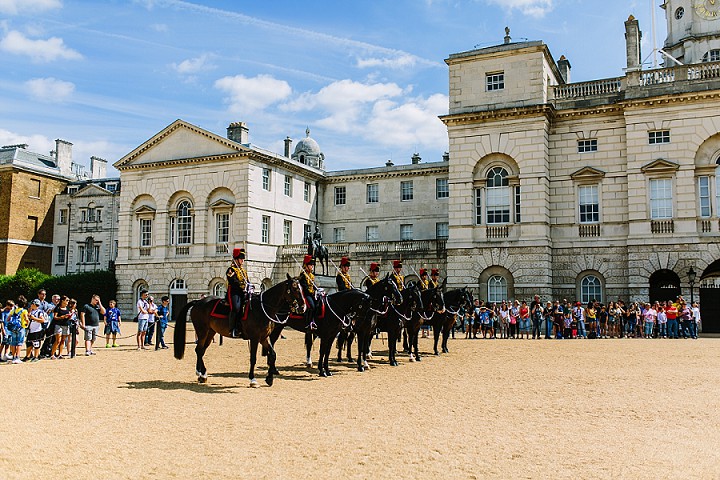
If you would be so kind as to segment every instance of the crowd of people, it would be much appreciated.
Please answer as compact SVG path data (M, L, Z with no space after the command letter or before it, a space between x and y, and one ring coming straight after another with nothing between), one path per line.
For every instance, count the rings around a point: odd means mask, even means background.
M76 300L63 295L53 295L48 302L46 290L40 289L35 300L29 301L22 295L15 300L7 300L4 307L0 312L0 363L7 362L14 364L26 362L36 362L42 359L61 360L73 354L81 333L85 343L85 356L95 355L94 346L102 324L107 348L119 347L117 342L122 322L122 316L115 300L110 300L106 308L103 304L99 295L93 295L88 303L80 306ZM155 305L152 298L144 291L138 303L138 349L143 349L152 344L152 333L157 331L156 349L166 349L164 334L169 318L169 297L163 296L159 306Z
M605 305L593 299L586 304L558 300L543 302L536 295L531 302L515 300L489 304L477 299L473 308L462 313L462 327L466 338L474 339L478 338L539 339L543 337L548 339L605 338L696 338L701 325L700 309L697 302L689 304L680 295L675 301L633 302L626 304L622 299Z

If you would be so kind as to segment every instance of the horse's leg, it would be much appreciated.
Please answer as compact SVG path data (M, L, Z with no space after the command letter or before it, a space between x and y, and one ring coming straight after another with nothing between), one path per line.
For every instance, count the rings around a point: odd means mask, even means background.
M349 336L347 332L343 331L341 331L337 339L337 344L336 344L338 352L337 355L337 361L340 362L342 361L342 354L344 347L345 342L348 341Z
M433 328L434 348L433 346L434 354L435 355L439 355L438 346L438 344L441 332L439 328Z
M329 358L332 348L332 343L333 343L332 339L328 339L326 343L323 359L324 370L327 376L332 376L332 374L329 369Z
M312 368L311 351L312 351L313 341L312 333L308 331L305 334L306 356L306 364L307 368Z
M267 356L268 372L265 381L268 386L272 386L274 381L274 376L277 371L275 365L276 357L276 353L268 337L262 342L263 349L267 351Z
M410 344L408 340L408 328L406 327L402 329L403 348L403 352L406 353L411 353L410 348Z
M356 335L353 331L348 334L347 343L347 359L350 363L354 362L354 360L352 356L352 344L356 337Z
M416 361L421 361L421 357L419 351L419 334L421 326L414 330L413 339L414 352Z
M394 331L392 332L388 331L388 350L389 364L392 366L397 366L397 362L395 357L397 346L396 344L399 336L399 332Z
M276 366L276 353L274 349L274 345L280 336L284 328L284 325L276 325L273 329L268 340L270 345L272 348L275 355L275 359L273 361L272 371L273 375L281 375ZM264 356L268 355L269 351L263 344L262 351Z
M253 387L257 387L258 385L257 381L254 375L254 371L257 359L257 355L258 339L252 338L250 342L250 368L249 372L250 386Z
M320 339L320 343L318 351L319 353L318 363L319 377L328 377L327 373L325 369L325 359L326 339L321 336ZM328 356L329 354L329 348L328 350Z
M453 324L446 325L443 329L442 336L442 352L444 353L448 353L449 351L447 345L450 334L452 329L454 325L454 321Z
M357 370L363 373L364 369L363 363L364 355L363 349L365 340L365 334L359 331L356 335L356 339L358 352L357 359Z
M213 330L206 326L205 327L206 329L203 335L199 333L198 342L195 349L197 358L196 365L196 373L199 383L206 383L208 377L206 368L203 359L205 353L215 334Z

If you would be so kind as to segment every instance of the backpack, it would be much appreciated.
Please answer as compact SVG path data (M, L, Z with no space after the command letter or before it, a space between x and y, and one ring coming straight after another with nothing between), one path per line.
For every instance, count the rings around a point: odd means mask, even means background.
M15 333L20 331L22 327L21 316L23 309L15 309L9 314L7 321L7 327L10 332Z

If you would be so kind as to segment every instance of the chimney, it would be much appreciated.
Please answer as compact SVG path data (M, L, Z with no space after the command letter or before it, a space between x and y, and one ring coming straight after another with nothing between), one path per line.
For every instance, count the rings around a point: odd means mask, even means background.
M284 154L286 158L290 158L291 154L291 150L292 140L288 135L284 141Z
M105 178L107 173L107 161L104 159L95 156L91 156L90 161L91 179L98 179Z
M72 143L57 138L55 142L56 144L56 162L62 176L72 176Z
M412 164L418 164L421 162L421 158L419 154L418 153L414 153L411 158Z
M510 30L510 28L506 26L505 29L505 31L504 44L508 44L511 43Z
M557 64L560 74L565 84L571 83L570 73L571 71L571 65L568 59L563 55L562 55L558 61Z
M449 152L445 151L442 156L442 161L445 162L449 162L450 156Z
M630 72L642 70L641 53L641 42L642 34L639 28L639 22L634 16L630 15L628 19L625 23L625 27L626 31L625 35L626 43L627 67L626 71Z
M249 130L244 122L232 122L227 128L227 135L228 139L241 144L245 144L249 143Z

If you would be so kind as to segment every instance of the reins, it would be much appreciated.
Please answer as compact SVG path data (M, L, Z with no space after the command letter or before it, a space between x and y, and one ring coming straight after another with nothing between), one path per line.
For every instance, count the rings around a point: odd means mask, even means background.
M259 294L259 301L262 311L266 318L274 323L282 325L286 324L289 318L291 313L289 311L283 321L278 317L278 313L275 313L275 318L271 317L267 312L265 308L263 300L263 296L265 292L264 291Z

